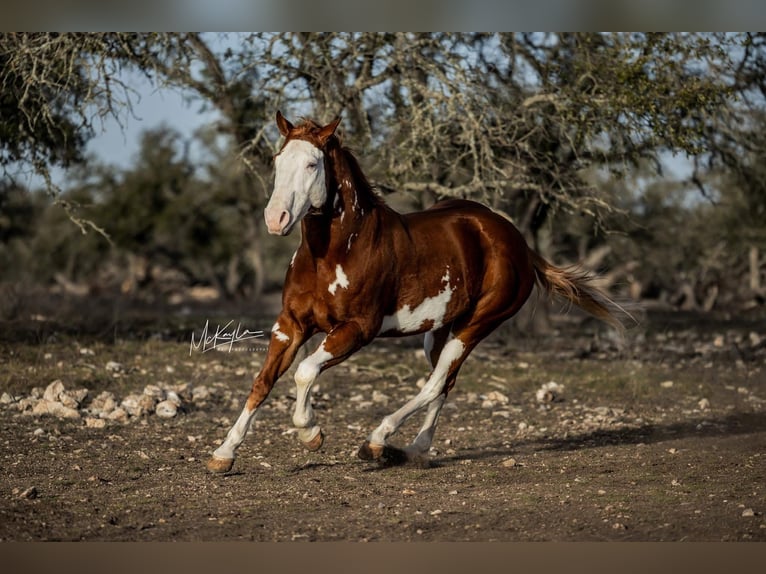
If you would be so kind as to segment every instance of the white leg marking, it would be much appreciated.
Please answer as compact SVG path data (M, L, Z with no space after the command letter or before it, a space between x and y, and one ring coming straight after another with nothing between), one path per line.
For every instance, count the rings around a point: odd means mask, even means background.
M284 333L280 331L280 326L277 321L273 326L271 331L280 342L287 342L290 340L289 336Z
M293 416L293 423L299 430L299 437L305 442L314 438L319 431L319 427L313 425L314 418L309 396L310 390L323 365L333 358L333 355L324 350L324 340L314 353L300 363L295 375L296 389L296 403Z
M378 334L393 331L404 333L419 331L425 321L433 321L432 329L436 329L442 326L447 309L447 305L450 301L455 288L450 285L450 278L449 267L441 281L447 285L434 296L425 298L420 304L413 309L409 305L405 305L393 315L385 316Z
M457 338L452 338L444 347L435 368L426 384L416 396L394 413L384 418L380 425L372 432L369 438L369 443L383 445L386 439L397 431L400 426L413 414L418 410L431 403L439 397L443 389L450 366L461 357L465 348L464 343Z
M328 291L334 296L338 287L344 288L348 288L349 282L347 277L341 265L339 263L336 267L336 277L335 281L328 286Z
M414 442L403 449L409 456L419 456L427 453L430 449L435 431L438 418L443 405L446 399L445 395L441 394L437 398L428 405L427 413L423 424Z
M242 443L248 431L255 416L257 408L249 412L246 405L237 420L229 431L225 440L213 453L215 457L222 459L234 459L236 450Z

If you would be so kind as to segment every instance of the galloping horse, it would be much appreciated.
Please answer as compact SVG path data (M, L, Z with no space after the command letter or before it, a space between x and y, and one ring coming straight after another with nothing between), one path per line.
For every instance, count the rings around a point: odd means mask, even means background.
M358 450L360 459L399 462L416 459L429 452L440 411L463 363L477 344L522 307L536 284L550 294L556 294L620 329L619 306L588 282L586 275L552 266L528 247L522 235L506 218L473 201L452 199L440 202L425 211L403 215L389 208L371 187L352 153L342 145L335 131L341 118L323 126L307 119L295 126L277 112L276 123L285 140L275 159L275 187L264 213L269 233L285 236L300 222L303 238L288 268L282 295L283 308L272 329L267 355L239 417L206 466L213 472L228 472L258 408L293 361L299 348L316 332L327 334L316 350L300 363L295 374L297 397L293 418L300 439L309 450L318 450L325 439L310 405L310 389L320 372L338 364L377 337L425 334L425 353L432 372L420 392L394 413L385 417ZM410 416L426 408L425 420L413 442L401 450L386 442Z

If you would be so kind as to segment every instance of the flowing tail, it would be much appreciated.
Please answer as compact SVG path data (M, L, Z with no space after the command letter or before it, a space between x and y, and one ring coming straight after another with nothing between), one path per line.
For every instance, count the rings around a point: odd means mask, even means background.
M577 306L599 319L615 327L620 333L624 333L626 320L637 324L638 321L625 306L615 302L608 295L598 288L590 284L593 278L589 273L571 268L559 268L549 263L533 250L529 249L530 258L535 272L536 283L549 295L556 295Z

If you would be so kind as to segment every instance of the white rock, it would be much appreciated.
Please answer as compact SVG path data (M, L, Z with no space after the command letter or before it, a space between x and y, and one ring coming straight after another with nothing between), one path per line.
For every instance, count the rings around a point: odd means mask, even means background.
M103 419L92 417L85 417L85 424L87 428L104 428L106 425L106 421Z
M486 395L486 399L497 403L504 404L508 404L509 400L508 396L498 391L491 391Z
M554 381L550 381L542 385L536 392L536 399L538 402L545 403L553 402L561 400L564 388L564 386Z
M701 410L706 410L710 408L710 403L708 399L706 398L702 398L698 403L698 408Z
M660 383L660 386L663 388L672 388L674 384L675 383L671 380L667 380L669 381L664 381Z
M166 400L172 402L176 407L180 407L182 404L182 400L180 396L176 392L171 390L172 391L167 391Z
M755 516L755 513L753 509L751 508L746 508L746 509L742 511L742 517L751 517Z
M129 418L127 412L121 407L117 407L108 414L106 418L112 420L123 423L128 422Z
M160 387L156 385L150 384L145 387L142 394L154 398L158 401L163 401L166 397L166 392Z
M165 418L174 418L177 414L178 407L173 401L168 399L160 402L156 405L155 410L158 417Z
M0 404L8 405L14 402L13 398L9 393L5 392L4 391L0 397Z
M96 397L93 400L90 404L90 411L96 414L105 415L112 412L117 406L117 402L114 394L108 391L103 391Z
M59 400L60 396L65 390L64 384L61 380L57 379L48 385L45 390L42 398L47 401L51 402L55 402Z
M107 371L115 372L117 373L124 372L124 367L121 363L114 361L109 360L106 364L105 367Z
M120 406L128 415L136 417L143 415L146 409L141 403L141 399L143 395L130 394L121 401Z
M385 405L389 404L390 397L387 395L375 389L372 394L372 401L375 403L379 403Z
M35 404L32 411L33 414L42 415L48 415L55 416L59 418L68 418L73 419L80 418L80 414L76 409L65 406L59 402L42 399Z
M193 398L194 388L192 384L187 382L175 385L167 394L173 393L177 396L184 401L191 401ZM179 401L179 405L181 404Z
M210 398L212 392L207 386L201 385L193 388L192 393L192 401L197 402L204 401Z
M59 401L65 406L76 409L79 408L82 403L87 396L89 390L84 388L74 391L64 391L59 396Z

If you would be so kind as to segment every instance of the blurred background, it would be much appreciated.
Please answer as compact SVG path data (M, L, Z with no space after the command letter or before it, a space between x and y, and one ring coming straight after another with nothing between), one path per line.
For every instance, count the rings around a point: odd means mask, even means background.
M272 184L272 158L280 142L273 118L278 109L294 121L305 115L324 123L341 113L340 136L355 152L370 180L390 204L401 211L422 209L445 197L474 198L508 214L538 252L558 265L578 263L601 276L601 284L619 296L653 309L754 317L766 317L766 34L756 33L122 33L0 33L0 164L0 320L7 322L54 321L69 306L82 316L103 310L110 326L127 307L176 312L206 305L226 305L270 312L299 237L273 238L265 233L262 214ZM534 327L545 329L544 313Z

